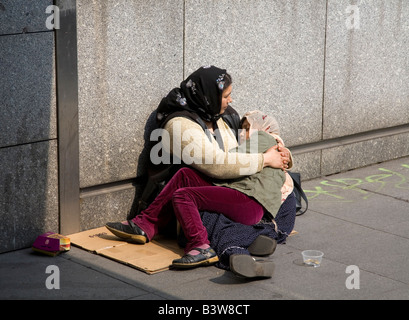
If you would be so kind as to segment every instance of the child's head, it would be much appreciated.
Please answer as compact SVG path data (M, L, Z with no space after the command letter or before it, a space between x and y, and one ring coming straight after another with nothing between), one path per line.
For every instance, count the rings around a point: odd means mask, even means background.
M241 120L240 124L241 130L240 138L242 142L243 141L248 139L254 131L264 131L270 134L279 135L279 127L278 123L275 118L267 115L258 110L254 110L256 111L251 111L246 113Z

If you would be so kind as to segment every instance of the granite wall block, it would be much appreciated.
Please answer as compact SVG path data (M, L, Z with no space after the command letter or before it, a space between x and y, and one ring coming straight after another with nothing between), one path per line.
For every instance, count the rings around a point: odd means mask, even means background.
M137 204L135 196L136 196L142 192L141 186L136 186L134 187L122 188L115 190L110 190L103 193L91 195L82 195L80 203L81 205L81 218L80 223L81 227L81 231L103 226L110 221L123 221L132 218L136 215Z
M153 127L152 114L162 98L174 87L178 86L183 79L183 1L110 1L91 1L79 0L77 4L78 22L79 115L80 135L80 183L82 188L95 185L132 178L144 172L144 163L149 155L144 152L145 144Z
M321 175L321 151L320 150L298 154L293 154L294 167L290 170L294 172L298 172L301 174L302 180L306 180L311 179L317 177Z
M54 58L54 36L52 32L43 32L45 33L24 34L0 36L0 54L1 58L0 69L0 119L1 126L0 135L0 147L33 142L56 138L57 134L56 123L55 69Z
M328 0L328 18L326 51L325 90L323 130L323 138L326 139L409 123L409 61L408 57L409 39L409 2L400 0L390 1L377 0L363 1L337 0Z
M53 0L38 0L34 1L30 0L0 0L0 35L22 33L32 32L47 31L46 20L51 15L46 13L47 6L53 5Z
M53 140L0 149L0 161L1 165L0 180L0 252L9 251L31 246L38 235L50 231L58 232L58 179L57 140Z
M327 175L358 168L367 166L371 164L382 162L409 155L409 133L405 133L396 135L369 140L347 145L322 150L322 156L321 175Z

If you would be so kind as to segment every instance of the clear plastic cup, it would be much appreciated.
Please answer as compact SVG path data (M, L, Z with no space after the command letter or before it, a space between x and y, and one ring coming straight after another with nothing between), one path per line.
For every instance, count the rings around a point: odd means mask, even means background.
M324 256L323 252L316 250L304 250L306 251L302 251L302 255L304 264L311 266L318 267L320 266L322 260L323 254Z

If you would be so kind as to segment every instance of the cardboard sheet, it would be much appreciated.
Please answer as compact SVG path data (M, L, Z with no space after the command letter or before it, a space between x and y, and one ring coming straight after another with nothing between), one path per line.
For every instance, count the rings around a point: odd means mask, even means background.
M176 242L176 240L163 237L155 237L152 241L145 244L138 244L127 242L117 237L104 227L94 229L67 236L71 239L71 244L130 266L140 270L149 274L153 274L163 271L168 270L173 260L179 258L183 255L183 251Z

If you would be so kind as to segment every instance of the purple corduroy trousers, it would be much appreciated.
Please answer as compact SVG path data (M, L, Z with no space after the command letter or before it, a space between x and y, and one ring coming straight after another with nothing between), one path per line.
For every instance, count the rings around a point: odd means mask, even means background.
M157 234L160 229L168 224L175 215L179 222L187 240L187 245L184 252L188 252L194 248L204 244L209 244L208 235L206 229L203 225L199 211L203 211L214 212L222 214L234 221L247 225L252 225L258 223L264 215L264 209L257 201L238 191L230 188L215 186L210 182L209 178L191 168L182 168L174 175L161 192L150 205L137 216L132 221L140 227L147 234L149 241Z

